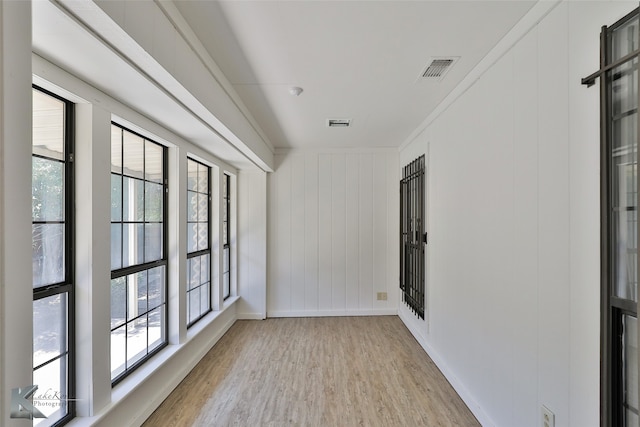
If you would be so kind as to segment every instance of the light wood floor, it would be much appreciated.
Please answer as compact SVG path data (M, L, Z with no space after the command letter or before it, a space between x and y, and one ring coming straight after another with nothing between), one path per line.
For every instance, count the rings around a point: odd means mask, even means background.
M263 321L238 321L233 326L143 425L146 426L340 426L431 426L435 427L480 425L397 316L376 317L267 319Z

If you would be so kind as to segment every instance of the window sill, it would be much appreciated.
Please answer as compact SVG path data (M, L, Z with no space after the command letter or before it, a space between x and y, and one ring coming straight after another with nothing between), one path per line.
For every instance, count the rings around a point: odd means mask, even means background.
M161 368L182 352L188 344L202 332L213 324L216 319L233 306L241 297L230 297L224 303L221 310L209 313L187 331L187 338L185 342L180 344L170 344L158 353L112 388L111 397L111 401L100 413L93 416L85 417L79 416L72 419L67 425L71 427L79 427L92 426L109 417L110 413L118 410L118 405L123 402L133 394L137 389L141 387Z

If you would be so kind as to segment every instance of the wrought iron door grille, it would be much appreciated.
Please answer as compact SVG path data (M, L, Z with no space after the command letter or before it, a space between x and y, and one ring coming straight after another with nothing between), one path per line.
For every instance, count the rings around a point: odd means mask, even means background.
M638 106L640 102L638 69L640 61L640 7L610 26L602 26L600 37L600 69L582 80L583 85L592 86L600 79L600 142L601 252L601 292L600 329L601 333L600 396L600 427L620 427L637 426L640 403L638 396L638 345L637 329L639 308L638 293L638 272L640 268L638 215L640 179L638 172L638 151L640 143Z
M403 300L417 316L424 320L425 288L425 275L424 220L424 196L425 158L424 154L403 168L403 176L400 182L400 288L403 293Z

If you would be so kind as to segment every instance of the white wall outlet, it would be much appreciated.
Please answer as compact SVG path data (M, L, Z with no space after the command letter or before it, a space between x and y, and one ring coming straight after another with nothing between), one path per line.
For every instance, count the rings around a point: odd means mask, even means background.
M382 301L386 301L387 299L387 292L378 292L377 295L377 300Z
M542 421L541 426L544 427L555 427L555 416L553 412L549 409L546 406L542 405L541 410L542 417Z

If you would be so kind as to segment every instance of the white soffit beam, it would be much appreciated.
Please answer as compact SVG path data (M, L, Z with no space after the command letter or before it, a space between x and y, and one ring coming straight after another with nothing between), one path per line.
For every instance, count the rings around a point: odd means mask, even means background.
M245 158L259 168L266 171L272 171L273 163L271 158L273 153L272 144L259 135L252 124L247 122L252 131L256 132L257 142L265 147L268 151L266 158L255 153L245 142L241 140L171 74L163 67L97 5L93 2L83 2L72 0L61 0L57 2L44 2L57 8L99 42L119 57L124 62L147 79L158 90L162 92L180 107L189 113L212 133L212 139L218 138L223 140ZM212 83L219 84L218 79L212 79ZM237 106L231 97L230 102ZM242 116L246 119L245 114L241 112ZM212 151L213 156L218 154ZM155 7L156 3L150 5ZM202 146L205 150L209 148ZM233 162L232 158L227 160Z

